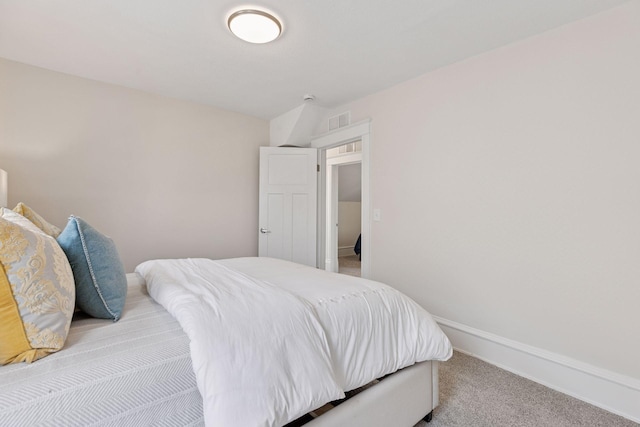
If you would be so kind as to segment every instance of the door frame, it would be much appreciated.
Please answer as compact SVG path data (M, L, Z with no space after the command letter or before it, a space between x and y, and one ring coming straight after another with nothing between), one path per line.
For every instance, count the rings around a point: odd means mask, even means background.
M339 167L354 164L362 164L362 152L356 152L341 155L337 157L330 158L326 160L326 185L324 189L332 191L326 191L326 219L327 217L325 233L326 240L325 245L325 270L338 272L338 234L339 224L338 211L339 201L338 197ZM360 186L362 191L362 183Z
M319 149L319 160L320 172L318 194L318 237L317 262L318 268L325 269L327 219L327 191L326 187L327 165L326 149L331 148L360 140L362 145L362 178L361 241L361 277L369 278L371 270L371 221L370 178L371 120L367 119L362 121L330 132L311 139L311 147Z

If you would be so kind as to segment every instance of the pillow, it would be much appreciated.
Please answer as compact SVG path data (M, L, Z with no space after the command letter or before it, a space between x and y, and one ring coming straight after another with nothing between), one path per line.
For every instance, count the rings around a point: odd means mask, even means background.
M0 208L0 364L26 362L30 363L62 348L66 339L74 310L75 290L71 268L64 253L54 239L43 232L27 219L8 209Z
M53 238L57 238L61 231L59 228L47 222L43 217L38 214L24 203L20 202L13 210L15 212L21 215L29 220L45 233Z
M59 236L57 240L70 262L76 286L76 304L84 312L92 317L110 319L117 321L121 316L126 297L127 289L126 276L123 265L120 260L114 242L108 237L103 235L80 218L72 215L69 219L68 224Z

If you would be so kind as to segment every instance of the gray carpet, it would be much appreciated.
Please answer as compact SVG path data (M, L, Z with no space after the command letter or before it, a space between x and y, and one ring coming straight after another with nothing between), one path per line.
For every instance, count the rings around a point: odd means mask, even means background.
M361 263L357 255L350 255L348 256L342 256L338 258L339 270L339 274L345 274L354 276L359 277L361 276Z
M455 352L451 360L440 364L440 405L434 411L433 419L430 423L420 422L414 427L495 426L607 426L638 426L638 424L531 381L459 352Z

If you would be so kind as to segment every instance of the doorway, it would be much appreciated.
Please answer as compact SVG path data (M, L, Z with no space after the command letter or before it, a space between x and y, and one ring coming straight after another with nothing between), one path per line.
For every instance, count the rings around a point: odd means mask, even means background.
M362 207L362 142L358 140L326 150L326 238L325 251L326 255L325 270L361 277L361 229Z
M327 208L327 176L333 172L333 167L327 168L327 151L332 148L359 141L361 145L361 252L361 262L360 266L361 272L361 277L370 278L371 253L370 248L371 225L370 186L370 119L359 122L330 132L312 139L311 147L319 149L319 163L320 167L318 209L318 237L317 266L322 269L326 269L327 259L331 262L331 257L327 257L327 247L334 247L327 245L327 235L332 229L336 231L335 222L332 228L328 226L331 216Z

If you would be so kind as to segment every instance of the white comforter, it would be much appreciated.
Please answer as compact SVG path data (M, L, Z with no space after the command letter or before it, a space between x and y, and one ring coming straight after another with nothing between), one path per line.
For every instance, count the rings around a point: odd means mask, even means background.
M268 258L239 258L219 261L196 259L148 261L135 268L146 280L150 295L176 318L190 337L193 366L204 403L205 419L207 426L277 426L285 424L329 401L344 397L343 392L359 387L375 379L420 361L449 359L452 351L449 341L428 313L407 297L382 283L330 273L285 261Z

